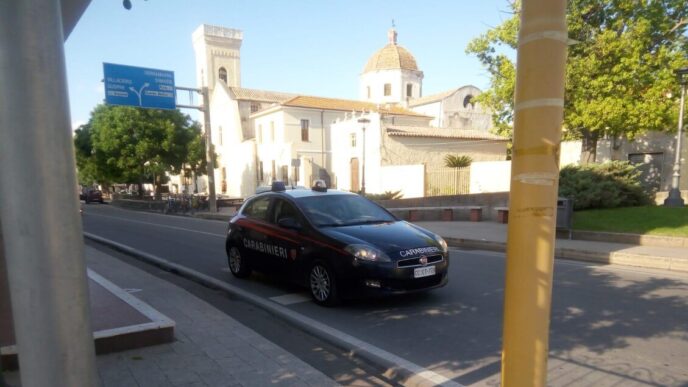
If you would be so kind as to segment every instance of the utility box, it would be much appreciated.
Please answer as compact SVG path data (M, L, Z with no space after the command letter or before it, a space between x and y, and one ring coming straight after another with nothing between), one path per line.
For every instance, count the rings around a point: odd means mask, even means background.
M573 210L573 199L563 198L559 197L557 201L557 207L556 228L570 231L569 232L569 240L571 237L572 224Z

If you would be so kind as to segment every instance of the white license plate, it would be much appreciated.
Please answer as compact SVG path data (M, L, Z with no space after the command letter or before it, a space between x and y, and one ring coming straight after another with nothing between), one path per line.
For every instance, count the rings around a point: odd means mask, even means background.
M428 266L426 267L415 268L414 271L414 278L420 278L435 275L436 271L435 270L435 266Z

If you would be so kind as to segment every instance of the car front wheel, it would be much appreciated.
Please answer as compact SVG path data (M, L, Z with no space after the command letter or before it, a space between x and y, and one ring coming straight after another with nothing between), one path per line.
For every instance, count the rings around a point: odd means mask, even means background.
M229 268L232 274L236 277L240 278L244 278L248 277L251 273L251 269L249 264L246 260L241 254L238 248L234 246L230 246L227 251Z
M312 265L309 276L309 285L311 294L315 302L320 305L327 306L332 306L337 305L339 301L334 273L332 271L325 263L318 261Z

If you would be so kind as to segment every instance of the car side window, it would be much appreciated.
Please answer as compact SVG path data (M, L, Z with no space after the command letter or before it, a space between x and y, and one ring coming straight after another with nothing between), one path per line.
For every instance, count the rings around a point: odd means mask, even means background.
M247 205L243 211L243 215L249 218L253 219L266 220L267 222L268 209L270 201L270 197L262 197L255 199Z
M301 218L298 211L296 209L292 204L286 201L278 198L275 204L272 218L272 222L276 224L282 219L287 218L292 218L298 221L300 221Z

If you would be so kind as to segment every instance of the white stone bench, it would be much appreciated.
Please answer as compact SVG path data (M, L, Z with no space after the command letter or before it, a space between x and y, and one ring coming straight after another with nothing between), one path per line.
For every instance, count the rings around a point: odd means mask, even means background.
M507 222L508 224L508 218L509 208L507 207L496 207L494 208L497 212L497 222L506 224Z
M403 213L408 221L415 221L422 220L421 213L431 211L440 211L440 220L445 221L451 221L455 220L454 211L457 210L469 210L469 217L470 221L478 222L482 220L482 206L431 206L427 207L406 207L388 208L388 211L395 213Z

